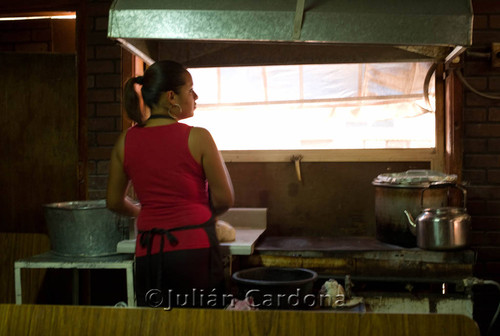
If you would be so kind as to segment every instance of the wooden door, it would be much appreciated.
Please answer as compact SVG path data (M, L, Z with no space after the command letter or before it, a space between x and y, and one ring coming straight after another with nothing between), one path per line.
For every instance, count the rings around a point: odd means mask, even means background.
M47 203L76 200L78 196L78 120L76 56L71 54L34 54L0 53L0 232L47 232L43 215L42 205Z

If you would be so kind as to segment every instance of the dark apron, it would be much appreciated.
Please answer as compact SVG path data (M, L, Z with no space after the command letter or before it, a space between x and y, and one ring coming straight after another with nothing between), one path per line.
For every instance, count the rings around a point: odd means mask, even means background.
M223 262L218 239L216 235L215 225L216 221L213 215L207 222L197 225L181 227L169 229L163 229L155 228L145 231L139 231L139 242L143 248L147 247L147 256L149 260L147 263L148 281L149 283L151 276L151 252L154 238L159 236L160 240L160 258L156 281L156 288L164 290L163 285L163 254L166 252L163 252L166 237L171 246L176 246L178 241L173 232L178 231L189 230L203 228L207 234L210 245L210 261L209 288L220 287L223 283L224 277ZM146 285L150 288L153 288L150 283Z

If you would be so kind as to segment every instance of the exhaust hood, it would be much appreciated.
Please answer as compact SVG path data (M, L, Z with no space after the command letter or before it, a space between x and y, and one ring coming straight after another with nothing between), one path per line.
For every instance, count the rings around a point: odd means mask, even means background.
M355 63L417 61L448 62L472 44L472 6L470 0L275 0L219 0L215 1L197 0L114 0L109 13L108 37L149 63L162 59L174 59L190 67L203 66L256 65L321 63Z

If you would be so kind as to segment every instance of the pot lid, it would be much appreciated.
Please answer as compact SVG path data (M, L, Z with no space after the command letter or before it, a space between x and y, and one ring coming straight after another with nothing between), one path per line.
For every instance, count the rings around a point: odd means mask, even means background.
M441 172L430 170L407 170L409 171L394 173L386 173L378 175L373 181L372 184L377 185L408 185L415 186L419 185L426 186L432 183L455 183L457 180L457 175L453 174L448 175Z

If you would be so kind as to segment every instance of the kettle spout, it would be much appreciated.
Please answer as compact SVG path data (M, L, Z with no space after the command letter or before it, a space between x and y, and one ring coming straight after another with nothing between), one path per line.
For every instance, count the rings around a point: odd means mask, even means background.
M406 210L404 210L404 212L406 215L408 219L408 226L413 235L416 235L416 228L417 226L411 214Z

